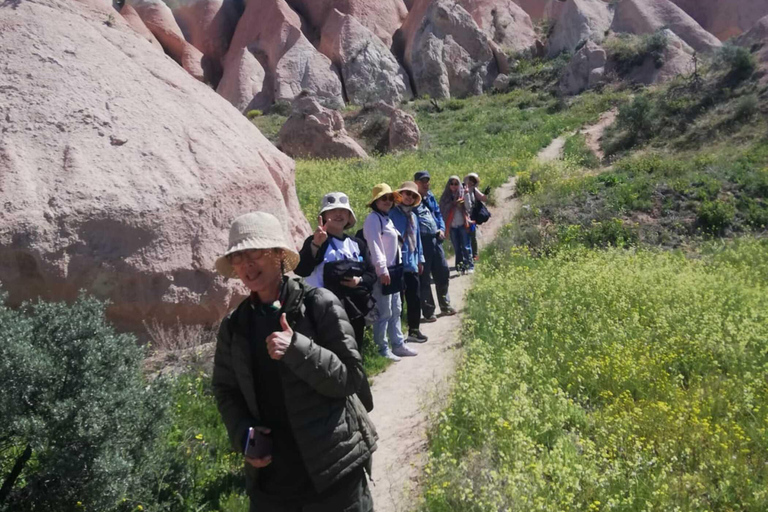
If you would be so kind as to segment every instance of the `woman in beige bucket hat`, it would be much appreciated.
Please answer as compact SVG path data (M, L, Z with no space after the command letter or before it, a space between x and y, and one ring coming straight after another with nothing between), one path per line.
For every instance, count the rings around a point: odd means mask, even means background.
M357 394L366 379L352 328L339 299L326 289L310 287L300 278L289 278L283 273L294 269L299 262L299 255L285 239L283 228L276 217L264 212L254 212L239 217L232 223L227 250L216 262L216 268L224 277L239 277L252 293L237 308L224 318L218 332L212 384L216 402L234 449L245 454L246 487L251 500L251 510L267 511L304 510L311 506L313 510L371 512L373 506L365 472L370 470L372 454L376 447L377 435Z

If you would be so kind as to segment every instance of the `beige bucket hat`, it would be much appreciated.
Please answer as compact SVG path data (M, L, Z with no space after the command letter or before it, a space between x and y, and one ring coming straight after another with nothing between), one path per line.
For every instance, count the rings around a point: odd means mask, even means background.
M324 212L336 209L344 209L350 212L350 220L345 229L351 229L356 223L356 216L350 205L349 199L347 195L341 192L331 192L322 197L321 208L319 215L322 215Z
M400 186L397 191L401 196L404 191L408 191L413 193L418 197L412 206L415 208L421 203L422 197L418 191L418 187L415 182L411 181L404 181Z
M264 212L252 212L240 216L235 219L230 227L228 248L224 254L215 261L216 270L225 277L232 278L238 277L227 256L237 252L252 249L281 249L283 254L284 272L294 271L299 262L299 254L286 241L283 228L278 219L271 214Z

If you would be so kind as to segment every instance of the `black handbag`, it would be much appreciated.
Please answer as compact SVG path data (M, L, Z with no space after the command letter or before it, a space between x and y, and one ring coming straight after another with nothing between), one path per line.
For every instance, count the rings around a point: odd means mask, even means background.
M479 200L476 200L470 213L470 219L474 221L478 226L486 222L490 219L491 215L490 211L487 209L486 205Z
M400 251L398 249L398 260L396 264L388 267L388 271L390 278L390 284L382 286L382 294L386 295L390 295L401 292L404 288L404 266L402 262Z

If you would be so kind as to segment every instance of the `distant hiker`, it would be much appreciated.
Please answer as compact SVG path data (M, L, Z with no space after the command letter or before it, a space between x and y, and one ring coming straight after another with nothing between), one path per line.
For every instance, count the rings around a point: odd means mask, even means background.
M429 339L420 332L421 307L420 292L420 276L423 271L424 258L418 221L414 210L422 201L417 185L411 181L403 182L397 191L400 195L401 201L389 210L389 217L403 240L402 251L402 257L404 269L404 290L407 307L408 337L407 342L425 343Z
M458 176L452 175L449 179L441 196L439 204L441 212L450 231L451 240L455 253L455 267L457 272L464 274L474 272L474 263L469 233L470 225L469 212L466 207L464 189Z
M233 446L237 452L246 453L245 476L252 512L317 510L331 512L343 510L370 512L373 506L365 472L370 471L372 454L376 447L377 434L356 394L365 378L352 327L340 302L329 290L309 286L300 279L290 279L283 274L297 267L299 256L285 240L280 222L272 214L257 212L237 217L230 228L228 249L216 262L217 271L226 278L240 278L252 294L223 319L218 335L213 372L213 393Z
M415 210L418 219L424 259L424 269L420 277L420 288L421 308L423 315L423 322L432 322L436 321L435 313L436 307L430 283L430 277L434 280L438 302L442 315L453 315L457 312L450 306L449 289L449 269L444 253L443 246L446 230L444 221L434 194L430 190L430 175L428 171L424 170L415 173L414 180L418 187L422 200Z
M382 183L373 187L371 200L368 205L372 210L364 222L364 234L375 270L379 281L374 285L373 292L378 317L373 324L373 337L381 355L394 361L399 361L400 357L417 356L417 351L408 346L401 330L400 321L402 306L400 295L404 285L404 267L399 234L388 214L395 203L400 201L400 194L392 191L389 185Z
M300 261L294 273L305 278L310 286L328 288L340 299L354 329L359 351L363 352L365 317L376 306L371 294L377 277L369 256L367 244L364 239L347 235L344 231L353 228L356 223L356 217L346 194L339 192L331 192L322 197L321 208L317 218L318 225L313 234L306 239L300 252Z
M473 209L478 201L485 203L488 197L477 188L480 181L478 174L474 173L470 173L464 178L465 196L465 201L466 209L470 216L470 231L469 229L471 247L474 261L477 261L479 257L477 241L477 234L479 227L471 217Z

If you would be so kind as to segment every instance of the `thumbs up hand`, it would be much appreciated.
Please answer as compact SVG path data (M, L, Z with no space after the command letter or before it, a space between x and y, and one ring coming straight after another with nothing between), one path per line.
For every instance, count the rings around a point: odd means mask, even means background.
M271 358L275 360L281 360L291 343L294 333L287 321L285 312L280 316L280 324L282 330L274 332L267 337L266 341L268 352Z
M318 224L316 229L313 234L313 244L318 247L320 247L327 240L328 236L325 230L323 219L322 215L318 215Z

